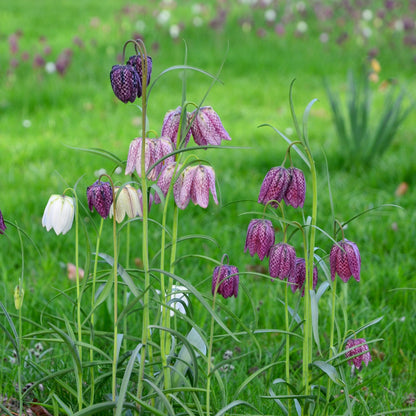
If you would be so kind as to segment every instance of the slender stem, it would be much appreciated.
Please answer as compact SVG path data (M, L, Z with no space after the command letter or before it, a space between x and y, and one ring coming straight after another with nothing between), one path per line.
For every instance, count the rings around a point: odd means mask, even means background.
M18 307L18 339L17 346L18 350L17 352L19 361L18 364L18 383L19 405L19 416L23 415L22 382L22 365L24 364L21 358L22 356L22 345L21 345L23 337L22 336L22 311L24 292L23 283L25 263L24 262L24 247L20 230L17 226L16 228L18 233L21 249L22 263L22 271L18 283L17 291L18 299L16 303L15 301L15 306Z
M335 319L336 289L336 285L337 279L335 279L332 283L332 295L331 316L330 342L329 357L331 359L334 353L334 333ZM327 408L329 403L331 391L331 379L332 378L328 377L327 392L326 398Z
M131 230L131 226L130 222L127 223L126 238L126 248L125 255L126 253L125 268L127 269L129 268L130 260L130 242ZM127 307L128 299L128 288L124 286L123 295L123 303L125 309ZM127 339L125 338L128 333L128 323L127 316L125 316L123 322L123 326L124 340ZM126 352L127 350L127 345L125 341L123 344L123 351Z
M289 385L290 382L290 338L288 334L286 334L286 381ZM288 288L289 284L287 283L285 286L285 328L288 333L289 331L289 323L288 300ZM289 399L288 404L288 415L290 416L291 412L291 402ZM289 397L291 395L291 391L289 386L288 384L287 387L287 393Z
M104 220L105 219L101 218L96 244L94 263L92 282L91 305L91 310L94 311L95 298L96 277L98 265L98 259L100 243ZM94 404L95 388L95 375L94 368L92 365L90 370L91 382L91 387L90 404L92 405ZM91 319L90 344L94 346L94 336L95 314L93 311L91 314ZM90 362L93 362L94 355L94 351L90 348Z
M113 333L113 351L112 374L112 400L115 401L117 394L117 362L118 348L117 344L118 332L118 268L118 256L117 233L117 227L116 218L117 206L116 195L114 195L114 186L113 189L113 206L114 208L113 223L113 283L114 291L113 296L114 296L113 319L114 324Z
M207 362L207 374L206 397L206 416L210 416L210 392L211 376L210 372L211 372L212 351L213 347L214 329L214 319L212 315L211 317L210 334L208 351ZM219 278L214 292L212 308L215 309L215 304L218 288L220 283L221 283ZM219 274L220 277L220 271Z

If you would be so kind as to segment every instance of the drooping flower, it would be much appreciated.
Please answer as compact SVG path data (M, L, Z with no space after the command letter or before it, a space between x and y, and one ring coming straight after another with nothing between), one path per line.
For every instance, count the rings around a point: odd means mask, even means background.
M71 229L74 217L75 212L74 205L74 199L68 196L55 194L51 195L46 206L42 219L42 226L46 227L49 232L52 227L57 235L62 234L64 235Z
M189 304L189 301L187 296L184 292L188 290L186 287L178 285L172 285L172 291L169 303L168 304L172 307L179 312L183 314L186 314L186 308ZM170 317L174 316L175 311L171 310L170 311Z
M165 166L160 175L157 182L157 185L160 189L165 198L167 194L174 175L175 171L179 172L181 165L177 166L176 162ZM154 198L154 202L157 204L161 202L161 200L159 195L156 191Z
M201 107L190 114L190 119L195 118L194 119L191 125L191 130L195 143L201 146L212 145L220 145L222 140L231 140L231 138L223 126L218 114L209 106L205 107Z
M3 234L7 227L6 227L3 216L1 210L0 211L0 234Z
M357 339L349 339L346 344L346 350L347 350L345 354L347 358L354 357L349 360L349 365L353 366L352 365L360 371L363 361L367 367L368 363L372 360L366 340L363 338L359 338ZM358 354L362 354L355 357L353 356Z
M272 278L278 278L282 280L289 278L294 275L295 271L296 263L296 253L293 247L286 243L279 243L270 247L269 256L269 273Z
M291 205L295 208L301 207L302 208L304 204L306 191L306 185L305 178L303 172L299 169L293 167L289 167L288 171L290 179L285 193L284 194L284 200L287 205Z
M272 207L277 207L280 202L283 198L285 194L288 187L290 181L290 177L289 173L287 169L281 166L278 167L272 167L266 175L262 183L259 195L258 202L265 205L270 201L277 201L275 202L271 202Z
M173 151L173 145L170 139L166 137L161 137L159 138L146 138L145 149L145 171L146 169L148 179L153 181L157 179L164 166L174 162L175 160L174 156L168 156L159 163L148 173L149 168ZM132 174L135 170L140 178L141 176L142 144L142 138L136 138L130 144L125 173L127 175Z
M215 204L218 204L215 185L215 173L212 167L203 165L186 167L177 180L174 185L174 196L177 206L181 209L185 209L187 206L190 200L196 205L207 208L209 201L209 191L211 191Z
M109 217L112 218L114 214L114 201L116 206L115 212L116 220L118 223L122 222L126 214L130 218L134 218L139 215L142 210L138 191L132 186L129 184L121 188L119 187L114 187L114 192L116 196L110 208Z
M137 91L137 97L140 98L142 94L142 76L143 72L142 63L142 58L140 54L138 54L130 57L126 64L132 66L136 71L138 75L139 79L139 83ZM152 58L149 56L147 56L147 84L148 86L151 78L152 66Z
M220 294L225 298L231 297L232 296L237 297L238 293L239 281L239 277L238 275L239 271L236 266L226 265L222 265L214 268L213 274L212 285L212 294L214 295L216 290Z
M124 103L130 102L134 102L137 96L139 88L141 89L139 76L137 72L133 66L129 65L114 65L110 73L110 79L113 90L116 97Z
M297 290L301 291L301 295L303 298L305 290L306 270L305 259L301 258L296 258L295 271L293 275L288 277L288 284L290 284L291 289L294 294ZM314 266L313 271L313 289L315 289L317 285L318 279L318 271L316 266Z
M359 250L356 244L346 239L333 245L330 254L330 260L331 278L333 282L337 273L344 282L347 282L352 276L357 282L360 281L361 257L360 256Z
M257 253L260 260L263 260L269 253L270 248L274 245L275 241L275 235L272 223L270 220L262 219L255 219L249 222L244 251L246 252L248 248L251 257L252 256Z
M176 149L177 145L178 134L180 123L182 108L179 106L174 110L167 112L164 119L161 131L161 136L169 137ZM191 133L191 130L189 129L183 142L183 147L186 147L189 141ZM187 123L189 123L190 118L187 113L186 118ZM186 128L188 128L188 124L187 124Z
M110 183L97 180L95 183L87 188L87 193L88 205L91 212L93 211L93 208L95 208L99 214L104 219L108 217L109 213L113 200L113 192Z

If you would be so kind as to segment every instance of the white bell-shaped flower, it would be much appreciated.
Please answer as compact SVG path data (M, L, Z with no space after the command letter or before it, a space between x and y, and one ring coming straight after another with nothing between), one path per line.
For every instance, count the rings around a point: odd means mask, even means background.
M73 222L75 212L74 203L74 199L71 197L63 195L54 194L50 196L42 218L42 226L46 227L49 232L52 227L57 235L61 234L65 234L71 229Z

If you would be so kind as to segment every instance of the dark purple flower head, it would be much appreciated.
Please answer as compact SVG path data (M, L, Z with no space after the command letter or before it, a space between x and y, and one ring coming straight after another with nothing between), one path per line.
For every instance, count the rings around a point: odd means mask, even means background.
M169 137L174 144L176 149L177 145L178 133L179 128L182 108L179 106L174 110L170 111L165 115L162 127L161 134L163 136ZM183 147L186 147L189 141L191 133L191 130L189 129L184 141ZM190 117L186 116L187 122L189 122ZM185 127L188 128L188 125Z
M174 155L165 157L173 151L173 145L169 138L165 137L161 137L159 138L146 138L145 149L145 168L149 180L155 181L158 177L164 166L174 162ZM141 178L142 138L136 138L130 144L125 173L127 175L131 174L136 170L137 173ZM149 168L156 163L162 159L164 159L159 163L148 173Z
M3 216L1 210L0 211L0 234L3 234L7 227L6 227Z
M70 49L64 49L59 55L55 63L57 72L62 76L65 75L66 72L71 62L73 51Z
M212 287L212 294L214 295L216 290L220 294L225 298L231 297L232 296L237 297L239 284L239 275L238 277L239 269L235 266L226 265L216 266L213 272Z
M344 282L347 282L352 275L356 281L360 281L361 257L357 245L346 239L333 245L330 254L330 259L331 279L334 280L337 273Z
M190 114L190 118L195 117L192 123L191 128L192 135L196 144L201 146L212 145L220 145L222 140L231 140L231 138L223 126L218 114L209 105L196 110Z
M196 205L207 208L209 201L209 194L210 190L216 204L218 204L215 185L215 173L212 167L203 165L199 165L195 166L189 166L183 171L174 185L174 196L177 206L181 209L185 209L190 200Z
M140 98L142 94L142 76L143 72L142 63L142 58L140 54L139 55L135 55L130 57L126 64L132 66L136 71L139 77L139 86L137 92L137 97ZM151 78L152 66L152 58L149 56L147 56L147 86L149 83Z
M346 352L345 354L347 358L353 357L354 355L361 354L349 360L349 364L352 366L353 365L360 371L363 361L367 367L368 363L372 360L366 340L363 338L358 339L349 339L346 344ZM356 346L356 348L352 348ZM347 350L351 349L350 351Z
M306 185L305 178L303 172L299 169L292 167L288 169L290 179L286 191L284 195L284 200L287 205L291 205L295 208L301 207L302 208L304 204L306 191Z
M275 235L272 223L270 220L262 219L254 219L249 223L246 239L244 252L248 249L251 256L257 253L260 260L263 260L269 253L270 248L274 245L275 241Z
M271 169L266 175L261 186L258 202L266 205L270 201L278 201L270 203L274 207L278 206L277 202L280 202L283 198L285 194L289 184L290 180L290 176L288 170L283 167L279 166Z
M294 248L288 244L284 243L278 243L270 248L269 255L269 273L272 278L276 278L277 277L282 280L293 277L295 272L296 262L296 253Z
M104 219L108 217L113 200L113 192L110 183L97 180L95 183L87 188L87 194L88 204L90 211L93 211L93 208L95 208L99 215Z
M134 102L138 94L139 86L141 91L140 81L139 76L133 66L129 65L114 65L110 73L110 79L113 90L116 97L124 103L130 102Z
M303 298L305 290L306 270L305 259L301 258L296 258L295 273L291 276L289 276L288 281L289 284L293 293L297 290L301 291L301 295ZM318 277L318 271L316 266L314 266L313 271L313 289L315 289L317 285Z

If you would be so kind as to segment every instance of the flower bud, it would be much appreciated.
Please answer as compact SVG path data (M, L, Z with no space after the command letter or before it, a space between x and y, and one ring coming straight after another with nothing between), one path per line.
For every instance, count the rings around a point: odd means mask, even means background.
M361 354L349 360L349 365L354 365L360 371L363 361L368 367L368 363L372 360L366 340L363 337L358 339L349 339L346 344L346 352L345 354L347 358L353 357L354 355ZM347 350L351 349L350 351Z
M110 73L110 79L113 90L116 97L124 103L130 102L134 102L138 93L139 88L141 93L141 89L139 76L133 66L129 65L114 65Z
M239 275L238 277L239 269L235 266L226 265L222 265L214 268L213 274L212 285L212 294L215 295L215 291L220 294L225 298L231 297L232 296L237 297L238 293L239 281Z
M303 172L299 169L292 167L288 169L290 179L286 191L284 195L284 200L287 205L291 205L295 208L301 207L302 208L304 204L306 191L306 185L305 178Z
M275 202L271 202L271 205L276 208L284 196L288 187L290 181L290 177L289 173L287 169L281 166L277 167L273 167L266 175L261 186L259 195L258 202L265 205L270 201L277 201Z
M272 278L276 278L277 277L282 280L293 277L295 272L296 260L296 253L294 248L288 244L284 243L278 243L270 248L269 255L269 273Z
M347 282L352 275L356 281L360 281L361 257L357 245L346 239L333 245L330 254L330 260L331 278L333 282L337 273L344 282Z
M22 309L21 308L23 304L24 294L24 289L19 286L16 286L14 292L14 301L16 310Z
M269 253L270 248L274 245L275 241L275 235L272 223L270 220L260 219L254 219L249 224L247 233L245 246L244 251L246 252L248 248L251 257L252 256L257 253L260 260L263 260Z

